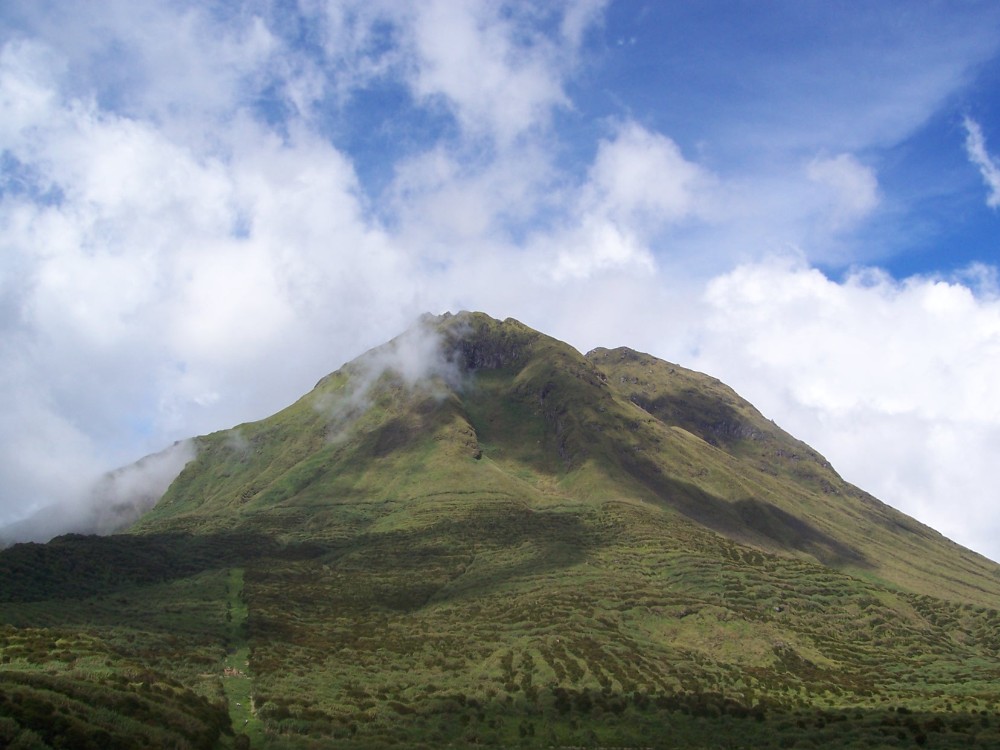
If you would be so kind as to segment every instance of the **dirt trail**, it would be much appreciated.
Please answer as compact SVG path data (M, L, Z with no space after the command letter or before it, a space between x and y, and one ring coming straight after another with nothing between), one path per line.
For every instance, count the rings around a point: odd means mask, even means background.
M222 669L223 686L228 700L230 718L237 738L242 734L248 737L251 747L260 747L263 743L263 724L255 715L251 694L252 682L249 671L249 650L246 630L247 606L243 598L243 568L232 568L230 572L227 588L227 619L229 623L228 646Z

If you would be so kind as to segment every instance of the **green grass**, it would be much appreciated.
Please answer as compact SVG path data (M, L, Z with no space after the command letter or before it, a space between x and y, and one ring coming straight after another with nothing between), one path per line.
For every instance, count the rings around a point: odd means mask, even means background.
M247 592L251 613L251 663L266 725L275 735L308 734L363 746L406 741L531 744L521 725L549 728L536 742L592 742L592 735L640 743L666 725L694 741L712 734L698 728L708 717L723 718L733 737L759 728L761 740L789 717L834 711L838 731L851 726L861 742L869 741L891 708L902 706L932 722L937 715L968 716L995 707L995 614L877 587L821 566L746 550L694 525L651 516L651 511L620 504L575 513L481 514L470 503L464 523L442 524L418 532L388 532L359 540L357 546L311 561L247 571ZM952 621L966 617L963 644L949 636ZM484 543L474 528L493 529L495 543ZM906 669L918 664L928 677L916 682ZM669 527L672 546L657 543Z
M226 654L223 663L223 685L228 704L229 717L235 732L248 736L251 747L259 747L263 742L263 725L254 710L252 682L249 667L249 647L247 641L247 624L248 610L244 597L244 571L240 568L234 568L230 571L227 585L226 616L228 627Z
M75 629L18 628L0 628L0 743L5 747L36 747L123 748L140 746L190 748L225 746L229 720L218 704L166 673L152 669L148 662L124 652L103 632L92 633Z

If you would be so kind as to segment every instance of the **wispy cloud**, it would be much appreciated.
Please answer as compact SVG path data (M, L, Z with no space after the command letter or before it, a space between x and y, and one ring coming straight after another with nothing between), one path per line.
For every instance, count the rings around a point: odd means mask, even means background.
M963 120L963 125L966 131L965 149L971 163L977 167L988 190L986 201L987 205L993 208L1000 206L1000 165L987 151L985 138L979 123L967 116Z
M808 179L830 191L830 218L834 229L840 229L851 224L870 214L877 206L879 202L878 182L874 171L869 167L860 163L852 154L843 153L833 157L816 157L808 164L806 172Z
M184 440L154 454L147 456L128 466L106 473L89 483L81 484L78 478L66 482L63 495L58 501L13 525L0 529L0 547L16 541L46 541L61 533L107 534L119 531L135 522L159 500L186 465L196 457L197 449L195 440Z

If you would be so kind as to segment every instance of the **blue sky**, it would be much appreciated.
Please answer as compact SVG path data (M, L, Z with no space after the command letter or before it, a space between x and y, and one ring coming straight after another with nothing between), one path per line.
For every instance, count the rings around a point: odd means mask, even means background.
M88 512L89 483L102 472L187 437L269 415L307 391L321 376L405 328L420 312L471 309L517 318L579 347L628 345L722 378L778 423L825 454L846 478L970 547L1000 560L994 466L1000 447L1000 302L997 278L1000 181L1000 6L986 2L512 2L460 1L106 2L93 6L51 0L7 3L0 9L0 503L0 525L56 502Z

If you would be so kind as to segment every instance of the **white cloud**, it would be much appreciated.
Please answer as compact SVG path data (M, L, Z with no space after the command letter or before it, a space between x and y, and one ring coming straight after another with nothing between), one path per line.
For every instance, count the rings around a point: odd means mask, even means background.
M440 261L455 253L456 246L464 246L464 252L477 253L480 247L506 235L509 227L529 221L540 212L540 207L552 205L552 197L542 189L553 182L553 168L548 155L537 144L525 143L509 149L504 159L492 159L439 146L400 162L384 205L391 206L400 238L426 259Z
M585 279L613 271L651 272L655 266L653 255L641 238L628 229L600 217L584 216L581 225L555 238L547 236L542 239L542 243L556 242L557 253L552 259L546 261L548 276L556 282Z
M57 50L63 66L60 86L81 98L95 100L102 107L111 107L132 118L149 118L173 133L207 145L213 134L208 126L217 116L226 115L241 106L254 87L254 77L264 64L284 51L261 17L242 9L202 8L196 4L164 2L134 3L123 0L108 0L98 9L75 3L62 2L24 5L20 10L21 32L46 41L49 50Z
M45 45L28 40L16 40L4 45L0 53L0 109L4 116L0 121L0 137L6 145L28 124L37 123L50 109L52 100L56 95L53 89L53 79L64 65L63 61Z
M411 74L411 85L416 95L427 101L440 96L465 130L472 134L482 133L494 136L504 145L527 131L547 124L553 109L570 105L562 84L564 60L575 55L574 43L579 43L583 21L575 14L568 15L571 36L561 44L535 31L531 21L538 10L521 3L496 4L472 0L436 0L418 6L411 31L417 63Z
M464 370L445 348L442 336L427 318L422 316L413 325L389 341L369 351L349 364L351 378L338 389L320 392L313 400L313 407L327 420L328 440L337 441L343 438L348 427L366 412L371 404L373 387L384 377L400 380L412 388L416 387L431 398L442 399L448 396L448 391L440 386L444 383L456 388L463 385Z
M968 117L964 117L963 124L967 133L965 147L968 158L979 170L988 191L986 202L989 207L994 208L1000 206L1000 166L994 158L987 152L985 140L980 124Z
M327 142L295 126L281 139L245 116L230 116L209 150L185 137L186 128L163 128L151 121L109 112L92 100L68 95L59 54L38 43L5 45L0 60L0 118L5 152L33 184L0 195L3 258L0 273L5 344L0 376L11 383L1 399L7 418L0 427L4 445L4 521L41 504L77 496L98 471L161 447L164 443L278 409L357 349L401 328L418 311L400 299L400 290L413 290L408 260L366 219L352 165ZM333 339L332 350L316 344ZM58 455L60 470L49 468Z
M284 50L284 94L300 114L310 115L327 95L342 104L374 81L403 82L419 105L432 109L436 108L454 118L461 137L491 141L503 148L549 124L553 110L571 106L563 82L576 63L578 50L588 29L598 22L605 0L573 0L549 6L515 0L436 0L415 5L386 0L337 2L310 0L301 4L313 33L323 46L323 59L318 61ZM542 32L543 24L553 20L558 29Z
M657 265L651 246L654 235L695 215L705 212L715 186L712 177L696 164L684 158L676 144L665 136L652 132L629 120L618 126L612 138L601 142L584 183L565 197L567 205L564 226L535 235L531 242L534 254L548 265L547 274L557 282L573 279L583 279L606 272L651 272Z
M3 495L0 504L0 528L51 502L68 502L76 498L82 483L93 481L99 472L100 458L90 437L54 404L44 385L38 382L38 374L24 360L8 338L0 348L5 364L0 370L0 386L6 395L0 415L0 427L4 448L0 453L0 474L3 478Z
M701 167L685 159L676 143L662 135L648 130L630 120L621 125L613 140L602 141L590 173L583 200L583 210L598 211L624 223L643 221L658 224L684 219L696 211L701 195L709 185L710 179Z
M593 162L580 183L560 179L548 153L540 144L528 142L508 147L502 159L470 155L440 146L400 163L390 192L398 223L395 241L403 243L424 260L448 269L468 265L470 258L484 261L487 254L508 254L517 266L505 269L505 276L519 276L522 280L509 286L523 285L523 278L542 278L562 284L606 273L647 274L656 268L651 239L659 232L701 214L714 186L714 179L695 163L684 158L675 142L627 120L618 125L610 137L600 143ZM530 228L522 244L510 236L520 223Z
M59 478L61 494L49 498L51 503L12 525L0 528L0 547L16 541L47 541L56 535L64 533L107 534L119 531L134 522L160 499L183 468L196 455L195 440L179 442L155 454L142 458L138 462L82 483L79 476ZM79 490L66 495L66 490L71 488Z
M602 21L602 15L610 0L578 0L567 4L561 24L561 31L563 36L569 43L573 49L578 49L583 41L583 38L587 32Z
M339 104L345 103L357 92L373 82L394 75L405 63L404 52L397 43L401 28L411 24L411 7L389 0L301 0L299 7L312 35L322 47L322 58L318 60L286 50L278 80L282 85L284 94L300 115L311 116L314 107L329 95ZM289 22L278 13L274 23L279 26ZM299 31L293 28L292 36Z

